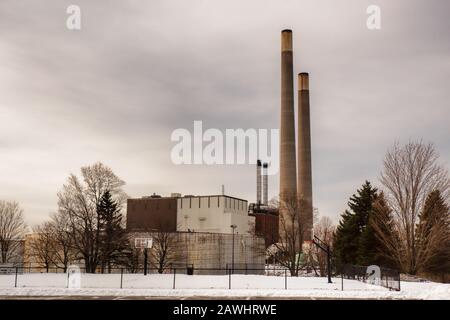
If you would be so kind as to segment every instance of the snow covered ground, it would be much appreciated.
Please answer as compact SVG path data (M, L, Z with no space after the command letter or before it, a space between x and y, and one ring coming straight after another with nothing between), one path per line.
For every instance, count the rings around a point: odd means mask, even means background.
M120 274L81 274L81 289L67 289L67 274L34 274L19 274L17 280L17 288L15 288L15 275L0 275L0 296L119 296L162 297L232 297L246 298L251 297L266 297L321 298L370 299L450 299L450 284L443 284L428 282L401 282L401 292L391 291L382 287L363 283L355 280L344 280L344 291L341 290L341 278L334 278L332 284L328 284L326 278L312 277L287 277L287 291L285 287L285 278L276 276L248 275L233 275L231 282L232 290L228 289L229 283L229 276L185 275L176 275L175 282L177 288L173 289L174 276L170 274L154 274L145 276L141 274L123 274L122 290L120 288L121 278Z

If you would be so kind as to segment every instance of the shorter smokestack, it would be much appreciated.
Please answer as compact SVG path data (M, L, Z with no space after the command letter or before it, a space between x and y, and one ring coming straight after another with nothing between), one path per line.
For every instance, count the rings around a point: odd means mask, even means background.
M260 205L261 203L261 161L259 160L257 160L257 169L256 173L257 177L257 197L256 201L257 205Z
M307 224L308 232L304 236L304 240L312 240L313 218L312 178L311 141L310 114L309 81L309 74L304 72L299 74L298 75L298 136L297 140L298 162L298 166L297 170L298 174L297 181L297 189L299 198L302 199L304 208L304 219L306 226Z
M268 163L263 163L263 205L268 205Z
M298 74L298 84L299 88L298 91L307 90L309 90L309 74L305 72L303 72Z

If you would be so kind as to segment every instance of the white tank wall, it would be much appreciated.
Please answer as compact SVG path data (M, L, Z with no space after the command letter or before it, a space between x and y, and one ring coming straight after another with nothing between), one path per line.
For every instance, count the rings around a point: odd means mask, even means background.
M177 199L177 231L188 231L188 229L192 231L199 232L228 233L232 233L231 224L237 225L236 232L243 234L249 232L250 226L254 224L254 217L248 215L247 201L223 196L206 196L204 197L189 197Z

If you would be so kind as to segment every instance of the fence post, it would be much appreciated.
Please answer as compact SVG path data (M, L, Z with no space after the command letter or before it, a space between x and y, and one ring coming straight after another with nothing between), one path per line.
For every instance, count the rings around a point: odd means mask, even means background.
M231 269L228 269L229 277L229 289L231 289Z
M172 269L174 270L173 285L173 289L175 289L176 285L176 268Z
M285 288L287 291L287 269L285 269Z
M123 287L123 268L121 268L121 272L120 285L121 290Z
M16 267L15 274L15 287L17 287L17 283L18 271L18 267Z
M327 245L327 267L328 283L332 283L331 277L332 273L331 258L331 254L330 247L331 246Z
M345 290L343 288L343 272L341 272L341 291Z

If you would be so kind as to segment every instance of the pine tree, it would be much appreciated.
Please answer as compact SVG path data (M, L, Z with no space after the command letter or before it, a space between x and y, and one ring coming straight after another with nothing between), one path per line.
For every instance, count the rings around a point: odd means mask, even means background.
M379 245L374 231L372 225L369 223L372 219L372 214L371 214L368 222L364 229L364 230L361 234L359 241L358 254L358 264L363 265L374 265L372 264L380 265L376 262L377 258L378 250Z
M418 253L418 262L420 266L420 271L437 274L438 273L450 273L450 214L448 205L446 204L439 191L433 191L428 196L425 202L424 207L419 216L419 221L416 233Z
M356 221L360 233L363 232L368 222L370 213L372 210L373 203L376 199L378 195L377 192L377 188L372 187L370 182L366 181L362 188L357 191L357 195L353 195L350 199L348 204L350 208L355 214Z
M111 266L114 261L118 259L121 254L128 245L128 241L126 237L125 231L122 227L122 218L121 209L117 202L113 200L110 191L105 191L97 208L97 212L99 216L101 232L100 235L100 247L102 271L107 267L109 272L111 272Z
M362 236L368 223L370 214L374 201L378 198L377 189L372 186L369 181L366 181L362 188L357 190L357 193L352 196L348 203L350 210L346 210L343 215L336 232L334 249L335 253L335 257L339 265L346 264L356 264L365 262L365 257L369 254L366 249L370 247L369 239L366 235L366 240L362 240Z
M363 235L361 241L362 251L367 253L364 262L366 265L373 264L385 267L398 268L399 266L398 259L395 254L396 250L392 250L394 246L398 246L398 236L394 227L392 211L387 204L383 193L381 192L378 197L374 202L372 212L370 213L369 222Z
M345 264L355 263L357 259L358 240L359 234L358 227L356 221L355 214L347 210L343 214L336 231L334 242L334 255L338 266Z

